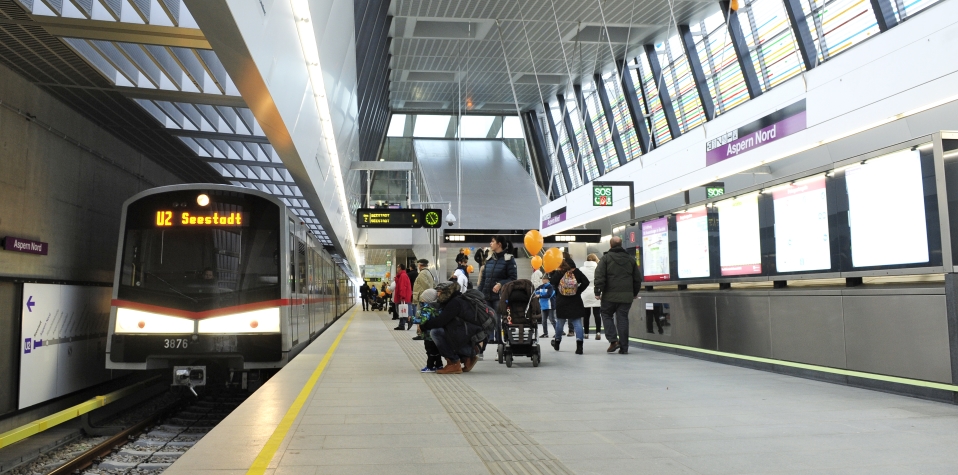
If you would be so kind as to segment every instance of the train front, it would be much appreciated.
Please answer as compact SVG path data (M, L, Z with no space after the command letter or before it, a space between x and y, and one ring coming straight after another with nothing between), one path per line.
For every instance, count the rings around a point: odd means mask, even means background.
M283 302L280 204L266 198L227 187L192 189L187 186L176 186L146 193L130 202L125 209L112 306L110 336L107 352L107 367L118 369L174 368L174 380L180 378L185 386L200 385L205 382L207 364L233 370L280 367L284 361L281 310Z

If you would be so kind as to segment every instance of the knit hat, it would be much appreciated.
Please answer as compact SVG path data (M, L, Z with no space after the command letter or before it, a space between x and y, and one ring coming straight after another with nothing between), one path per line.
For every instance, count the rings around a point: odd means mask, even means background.
M426 289L421 293L419 298L421 302L428 303L433 303L437 301L438 295L437 291L434 289Z

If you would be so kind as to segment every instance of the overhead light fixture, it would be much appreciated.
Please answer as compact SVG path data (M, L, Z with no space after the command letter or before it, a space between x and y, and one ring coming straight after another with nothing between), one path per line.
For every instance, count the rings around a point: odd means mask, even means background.
M290 0L292 11L307 69L311 87L320 120L322 137L329 157L329 168L332 172L334 183L342 212L340 219L345 219L347 232L351 234L349 223L349 208L345 190L344 178L342 172L332 124L330 108L327 99L318 50L318 44L312 24L308 0ZM355 246L349 246L351 239L346 238L348 251L354 255L353 262L357 261Z
M197 198L197 204L204 207L208 205L210 202L208 195L204 194L200 194Z

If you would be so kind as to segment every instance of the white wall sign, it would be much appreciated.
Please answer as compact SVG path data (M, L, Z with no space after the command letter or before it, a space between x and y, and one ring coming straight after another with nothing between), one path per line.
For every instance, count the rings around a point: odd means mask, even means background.
M828 217L825 175L821 175L773 192L775 223L776 265L777 272L790 272L831 269L831 254L829 240Z

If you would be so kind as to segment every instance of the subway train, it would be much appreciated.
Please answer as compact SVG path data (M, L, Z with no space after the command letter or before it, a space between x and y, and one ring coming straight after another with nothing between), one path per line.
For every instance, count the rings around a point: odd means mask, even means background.
M160 187L141 192L123 204L106 359L106 368L136 370L172 368L175 384L192 387L204 385L211 366L228 373L258 373L281 368L355 303L355 291L345 272L283 202L263 192L228 185L194 184Z

